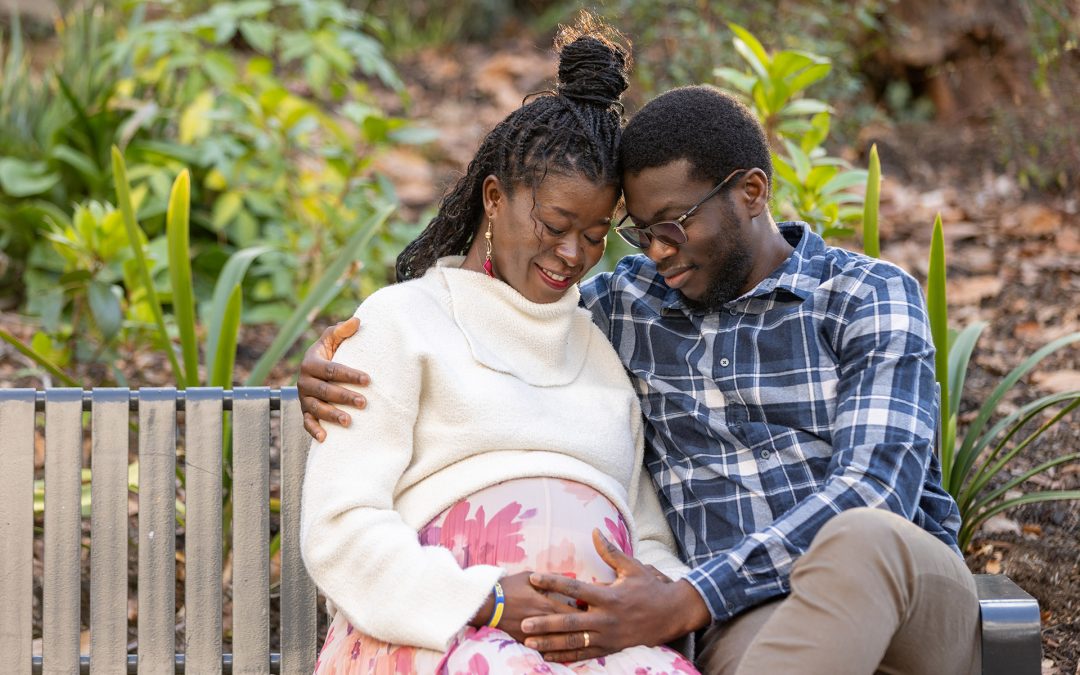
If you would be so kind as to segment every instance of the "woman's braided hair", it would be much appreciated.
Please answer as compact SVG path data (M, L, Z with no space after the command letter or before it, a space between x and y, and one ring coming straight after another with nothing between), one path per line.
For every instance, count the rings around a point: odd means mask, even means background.
M514 111L484 138L466 173L442 199L437 214L419 236L409 244L397 258L396 275L399 282L423 275L441 256L466 254L484 217L482 185L488 175L496 176L508 192L523 184L535 188L549 171L575 175L579 174L598 185L620 185L619 147L622 127L621 93L627 88L631 59L624 36L585 13L574 27L562 27L554 42L559 56L558 80L555 92L543 92Z

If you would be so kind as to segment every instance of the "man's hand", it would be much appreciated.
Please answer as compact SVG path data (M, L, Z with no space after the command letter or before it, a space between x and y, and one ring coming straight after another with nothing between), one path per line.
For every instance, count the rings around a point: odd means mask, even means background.
M543 616L522 622L522 630L528 637L524 645L542 652L549 661L570 662L607 655L635 645L657 646L709 624L711 615L699 593L686 581L673 582L664 575L628 556L594 530L594 544L601 557L616 571L617 579L610 585L589 584L557 575L533 574L530 581L538 589L560 593L588 603L588 610L580 613Z
M526 571L503 577L500 582L504 592L504 610L497 628L507 633L520 643L526 638L521 629L522 621L531 617L550 615L558 616L573 613L582 613L579 609L559 600L552 598L533 587L530 583L530 572ZM494 608L494 598L492 594L469 623L475 627L487 625L491 618Z
M337 403L363 408L366 403L365 397L332 382L341 382L363 386L369 384L369 376L365 373L331 361L335 352L344 340L357 332L360 324L358 319L354 317L346 321L338 323L324 330L318 341L307 350L301 363L298 381L299 396L303 413L305 430L320 443L325 439L326 433L319 420L335 422L347 427L351 421L348 414L331 404Z

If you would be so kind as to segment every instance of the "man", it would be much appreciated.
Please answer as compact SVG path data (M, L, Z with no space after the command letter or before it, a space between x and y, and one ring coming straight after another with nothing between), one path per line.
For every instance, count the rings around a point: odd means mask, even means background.
M954 501L943 491L933 445L937 414L932 344L920 289L912 277L890 264L826 245L805 223L775 224L768 210L772 164L764 131L748 109L714 88L689 86L660 95L636 114L625 129L622 154L627 218L617 230L647 255L625 258L614 271L582 284L582 299L635 380L646 421L646 462L691 573L674 582L650 571L598 537L597 548L619 576L611 586L598 586L550 575L534 575L534 586L584 600L588 611L526 620L527 643L553 660L572 661L639 644L658 644L699 630L698 666L707 673L980 672L979 611L974 585L955 545L960 518ZM337 413L314 398L351 403L356 395L316 380L335 379L364 384L361 374L331 368L318 354L333 353L335 339L325 336L305 357L300 383L309 431L319 433L317 418L337 420Z

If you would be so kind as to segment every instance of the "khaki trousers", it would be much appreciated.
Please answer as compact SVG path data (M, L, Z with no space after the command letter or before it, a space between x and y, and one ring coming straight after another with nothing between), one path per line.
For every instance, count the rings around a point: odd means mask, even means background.
M879 509L858 508L836 515L820 530L806 554L792 568L790 596L754 608L728 622L711 626L703 635L696 666L706 675L839 674L894 674L977 675L981 670L980 611L973 579L963 561L942 542L904 518Z

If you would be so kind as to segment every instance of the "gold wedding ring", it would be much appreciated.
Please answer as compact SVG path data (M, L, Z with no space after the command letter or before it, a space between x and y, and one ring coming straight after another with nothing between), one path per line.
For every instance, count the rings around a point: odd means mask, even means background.
M583 634L584 644L584 648L588 648L590 645L590 635L588 631L584 631Z

